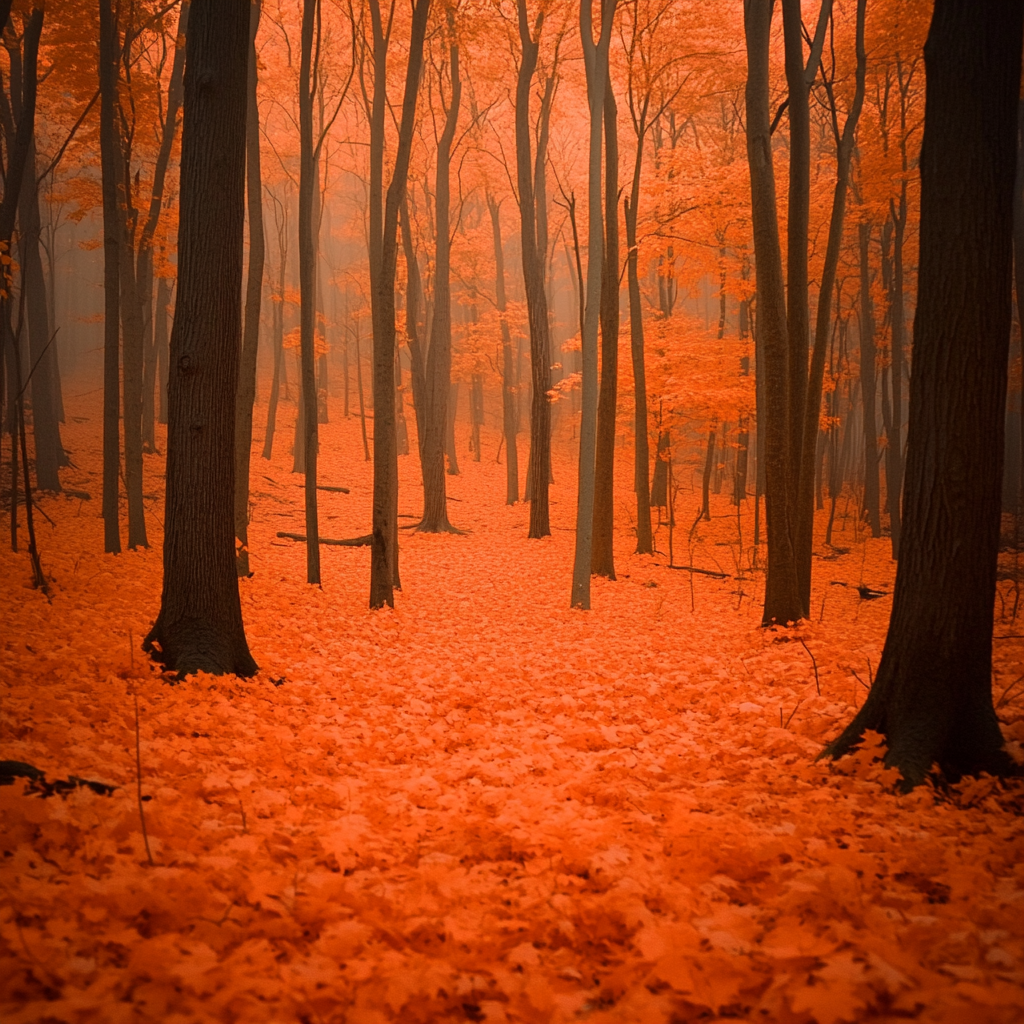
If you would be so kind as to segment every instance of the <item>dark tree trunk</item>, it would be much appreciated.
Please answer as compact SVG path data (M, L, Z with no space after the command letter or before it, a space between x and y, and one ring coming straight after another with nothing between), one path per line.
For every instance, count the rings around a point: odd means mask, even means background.
M901 532L901 505L903 466L902 429L905 315L904 302L904 245L907 214L906 181L902 183L899 204L890 203L893 226L893 274L891 300L891 361L892 423L887 435L887 485L891 540L893 559L899 559Z
M119 361L120 321L120 250L121 216L118 206L117 174L120 156L116 122L120 43L113 0L100 0L99 76L101 97L100 136L103 216L104 271L103 453L103 513L106 552L117 553L121 551L119 528L120 435L119 401L120 371Z
M160 423L166 425L168 421L168 411L167 390L169 371L169 342L168 321L171 290L166 278L160 277L157 284L154 335L154 345L157 355L159 388L160 392L158 418Z
M790 355L786 319L786 303L776 205L776 192L771 150L769 72L772 0L749 0L745 7L745 27L748 67L746 88L747 148L751 182L752 218L757 277L757 339L762 351L764 414L758 425L758 434L764 438L765 499L768 539L768 564L763 614L763 623L796 621L803 616L791 522L795 506L790 489L789 370ZM806 254L806 234L802 243Z
M259 113L257 102L257 56L255 42L261 14L261 0L254 0L251 7L247 81L246 184L249 237L249 255L245 298L244 321L236 409L234 518L236 543L236 563L238 576L250 576L248 542L249 500L249 480L257 370L257 360L265 255L265 242L263 221Z
M312 112L313 94L317 87L312 75L314 31L319 0L304 0L302 25L299 85L300 169L298 221L300 294L301 414L301 431L296 433L296 454L301 446L304 478L307 582L319 585L321 581L317 498L318 412L315 358L316 299L315 291L316 253L316 224L313 213L314 195L320 189L314 154ZM393 393L393 344L388 352L392 384L388 394L389 401Z
M702 496L701 517L706 520L711 520L709 498L709 492L712 474L715 462L717 430L713 428L708 431L705 462L702 479Z
M421 448L424 501L423 517L417 529L423 532L450 532L452 528L447 515L445 453L448 448L449 421L454 421L454 408L448 409L452 398L451 367L450 212L450 164L461 99L461 80L459 72L459 48L454 41L454 14L448 9L448 28L453 38L449 53L450 82L451 92L443 130L437 145L435 176L435 261L433 313L426 364L426 395L423 442ZM457 462L452 451L449 472L458 472Z
M23 372L32 374L29 384L32 402L32 418L36 460L36 487L46 491L60 491L59 467L67 463L60 436L53 354L55 339L51 336L46 289L40 250L41 225L35 167L35 142L29 147L19 206L19 245L29 338L29 366Z
M423 289L419 266L413 243L407 201L403 201L401 212L401 229L407 273L406 312L406 333L410 354L410 372L417 429L417 446L422 461L422 448L425 435L426 381L425 359L419 332L419 311L423 296Z
M248 649L242 619L235 562L233 518L235 457L234 437L241 327L247 85L251 0L193 0L186 46L178 248L179 286L171 341L163 586L160 613L143 646L158 661L181 674L199 671L251 675L258 669Z
M448 407L446 415L445 451L447 463L447 474L454 476L460 475L455 437L455 423L457 412L460 387L459 381L455 381L450 384Z
M518 475L517 426L514 362L511 335L506 315L507 305L503 249L500 219L500 206L488 192L487 203L491 218L495 260L496 286L496 304L501 320L502 354L502 400L503 428L506 450L506 504L515 504L519 498Z
M532 388L530 427L531 441L528 469L527 499L531 501L529 538L539 538L550 534L549 501L551 409L547 393L550 388L550 357L549 322L544 277L544 253L539 247L537 232L537 216L530 118L530 99L532 82L537 63L544 13L539 13L531 35L525 0L517 0L519 34L522 51L516 90L515 117L517 183L519 191L522 262L529 324Z
M269 461L272 457L278 406L283 373L285 368L283 338L284 302L286 283L287 249L287 221L284 207L279 205L281 217L277 224L279 255L278 280L276 298L273 304L272 326L274 353L273 374L268 406L266 432L263 453L263 458Z
M369 605L372 609L394 604L393 590L398 584L397 513L398 474L394 414L395 286L398 219L406 188L430 0L418 0L413 10L408 62L392 177L385 197L383 193L383 166L387 79L386 68L388 38L384 33L378 0L371 0L374 69L370 124L370 168L369 255L373 333L374 481L372 516L371 576Z
M471 439L474 461L481 462L481 428L484 422L483 385L483 374L473 374L471 382L470 399L471 423Z
M610 82L606 84L604 105L605 159L605 242L601 292L600 322L601 332L601 371L597 419L593 529L591 569L594 574L615 580L613 540L614 536L614 460L617 395L619 326L619 264L617 108Z
M734 478L733 503L738 506L746 498L749 451L749 430L747 417L741 416L739 420L737 441L738 445Z
M1016 151L1016 115L1020 86L1024 6L1018 2L996 2L981 8L968 0L937 0L925 49L927 79L921 167L921 228L919 290L914 332L902 542L889 629L878 672L865 706L828 750L834 757L852 748L866 728L883 732L888 742L887 764L901 769L905 789L920 783L935 763L951 780L967 773L1021 771L1007 755L992 700L991 661L1012 286L1012 214Z
M156 452L154 394L159 352L155 337L153 318L153 243L163 205L164 184L176 134L180 107L185 52L184 47L190 2L183 0L180 10L175 48L167 97L167 108L162 128L161 143L156 162L149 210L139 243L136 274L143 321L142 422L143 452Z
M859 224L860 270L861 295L859 324L860 346L860 375L864 423L865 467L863 506L873 537L881 536L879 471L878 467L876 397L876 354L873 303L870 292L871 282L869 267L869 247L871 224L866 222Z

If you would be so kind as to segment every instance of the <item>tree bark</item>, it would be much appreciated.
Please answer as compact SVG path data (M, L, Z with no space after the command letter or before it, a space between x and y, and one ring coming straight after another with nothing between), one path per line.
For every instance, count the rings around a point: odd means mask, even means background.
M257 58L255 42L261 15L261 0L253 0L250 13L250 31L247 78L246 163L246 181L249 245L243 331L236 410L234 519L236 543L236 566L239 577L250 576L248 540L249 506L249 480L257 370L257 361L265 256L265 241L263 220L259 112L257 101Z
M619 324L619 264L617 108L610 81L605 86L604 109L605 155L604 264L601 282L600 327L601 339L601 372L598 404L595 461L595 482L591 572L614 580L614 459L617 395Z
M118 208L117 174L120 157L115 118L117 103L120 46L118 29L112 0L100 0L99 76L101 97L100 137L103 219L104 273L103 462L103 507L105 552L118 554L121 550L119 531L120 430L119 369L120 323L120 212Z
M454 39L454 14L449 7L447 22L450 35L449 60L451 92L443 129L437 145L435 176L435 262L433 310L429 349L426 360L425 431L421 448L424 501L423 516L417 530L428 533L453 532L447 514L445 458L449 416L449 404L452 388L451 373L450 206L450 164L461 99L461 79L459 71L459 48Z
M868 221L858 225L860 260L860 312L859 325L860 347L860 375L862 396L865 468L863 506L873 538L881 535L879 476L878 467L876 395L876 355L873 302L870 291L869 246L872 225Z
M888 741L887 764L901 769L904 789L920 783L935 763L950 780L978 772L1020 772L1006 752L992 700L991 663L1012 288L1012 215L1016 152L1016 114L1020 88L1024 5L1007 0L980 8L969 0L937 0L924 53L927 77L921 171L919 295L914 327L902 541L889 628L878 673L864 707L826 753L837 757L856 744L866 728L882 732Z
M274 362L271 389L269 397L263 459L270 460L272 456L277 413L282 377L284 369L283 324L287 258L287 224L286 209L282 204L277 203L282 215L276 222L278 238L279 255L278 278L276 298L273 303L272 326L274 353Z
M576 530L571 606L585 610L590 608L590 582L591 576L596 460L596 425L598 397L597 339L601 308L604 253L604 233L601 172L602 134L608 73L608 55L615 0L602 0L599 41L595 43L593 37L592 0L583 0L580 7L580 23L586 75L590 123L588 171L588 262L583 336L581 340L583 360Z
M550 330L544 276L544 252L540 249L537 231L537 207L533 163L531 156L530 93L539 53L539 42L545 13L539 13L531 35L527 18L526 0L517 0L518 23L522 53L517 80L515 112L516 158L516 178L519 194L522 262L529 324L532 392L530 425L531 439L526 496L531 503L528 537L535 538L550 535L549 502L551 409L547 392L550 388Z
M248 649L242 619L235 562L233 518L235 455L234 437L241 327L247 85L251 0L193 0L188 34L184 89L178 252L179 286L171 343L163 588L159 615L143 646L154 658L181 675L198 671L251 675L258 669Z
M370 596L371 609L394 604L393 591L398 582L397 521L397 492L398 482L394 408L395 290L398 215L406 189L419 83L430 0L417 0L413 10L409 54L394 167L385 198L383 194L383 158L386 103L386 62L389 38L381 22L379 0L371 0L370 7L373 37L374 79L370 121L370 229L369 254L373 332L374 477Z
M500 219L500 206L488 192L486 199L491 219L495 261L496 289L496 305L501 321L502 353L502 400L503 428L506 450L506 504L512 505L518 501L518 464L515 380L511 335L507 319L507 300L505 284L504 258Z
M778 228L775 181L771 145L769 98L769 50L771 27L772 0L745 0L745 28L748 68L746 88L747 148L751 182L752 217L757 278L757 336L762 351L764 411L763 423L758 423L758 434L764 436L765 501L768 538L768 564L762 620L764 624L794 622L802 617L791 517L789 403L790 355L786 319L786 302Z

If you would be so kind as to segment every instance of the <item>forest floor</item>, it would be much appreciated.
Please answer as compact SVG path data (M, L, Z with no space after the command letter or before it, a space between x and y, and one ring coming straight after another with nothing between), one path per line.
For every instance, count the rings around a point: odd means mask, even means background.
M1024 1020L1024 788L985 779L898 796L873 747L833 765L814 758L862 701L881 650L892 597L862 600L856 585L892 592L888 539L855 538L852 514L815 561L814 621L786 631L758 627L763 574L747 571L752 513L743 509L744 550L726 494L688 542L699 495L685 488L678 497L675 562L726 572L726 579L668 569L666 556L631 555L629 445L619 447L618 581L594 579L592 612L569 611L576 476L564 438L555 451L551 538L527 540L528 506L506 507L497 433L485 429L483 462L471 462L460 423L461 476L448 478L452 519L464 536L401 533L401 590L394 610L368 611L369 549L323 547L323 589L304 584L304 547L275 534L303 531L300 478L290 473L291 405L271 463L253 454L252 578L240 582L248 638L261 672L251 680L200 675L173 686L143 659L138 644L159 609L162 457L146 456L150 550L103 555L100 510L100 409L95 395L68 401L66 487L91 492L92 500L43 495L36 530L53 601L31 589L27 555L0 555L3 612L0 758L30 762L54 780L74 776L117 786L110 796L79 787L60 799L28 794L22 781L0 788L0 1015L7 1024L274 1022L377 1024L387 1021L657 1022L731 1019L798 1024L907 1019L962 1024ZM355 417L322 427L321 480L351 493L321 492L322 534L346 538L367 532L372 484ZM1024 740L1024 649L1009 601L997 614L996 692L1012 751ZM401 523L413 523L421 505L415 455L401 458ZM137 800L136 735L145 802ZM153 865L139 826L143 807Z

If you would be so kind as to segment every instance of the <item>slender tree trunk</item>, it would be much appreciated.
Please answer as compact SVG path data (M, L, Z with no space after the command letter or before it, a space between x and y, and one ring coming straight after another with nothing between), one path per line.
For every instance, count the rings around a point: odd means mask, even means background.
M360 345L359 323L357 320L355 328L356 363L357 371L357 385L361 434L364 453L364 461L370 461L366 423L365 405L362 372L362 363Z
M249 481L253 426L253 414L256 395L257 361L265 256L265 239L263 222L259 114L257 99L257 56L255 42L261 14L261 0L255 0L251 5L247 81L246 162L246 181L249 245L243 331L236 410L234 519L236 543L236 566L239 577L250 576L248 540L249 506Z
M571 607L589 610L590 600L596 458L598 389L597 342L600 315L604 252L604 233L601 172L602 134L608 73L608 53L615 0L603 0L599 42L593 41L592 0L581 0L580 21L586 74L590 122L590 134L588 168L588 264L582 348L583 359L576 534L571 600Z
M105 552L120 553L119 518L120 442L119 392L120 382L119 352L120 334L120 250L121 214L118 205L117 173L120 151L115 120L117 105L120 41L112 0L100 0L99 76L101 97L100 136L103 218L104 271L103 467L103 507Z
M407 273L406 314L406 333L410 354L410 371L417 430L417 446L422 461L422 448L426 430L425 424L426 394L427 389L424 352L419 333L419 310L423 295L423 289L419 266L413 243L407 201L403 201L401 213L401 228Z
M437 146L435 178L435 264L433 314L426 365L426 386L425 431L421 452L424 498L423 516L418 528L421 532L450 532L452 528L447 515L445 456L449 419L454 419L454 409L448 415L452 388L451 373L450 211L450 164L461 99L461 80L459 70L459 47L452 41L449 51L451 91L444 127ZM454 14L448 9L448 28L454 41Z
M891 303L891 347L892 427L887 436L887 484L892 552L894 560L899 558L901 531L901 505L903 466L902 428L905 318L904 295L904 246L907 211L906 181L902 181L899 205L890 204L894 229L893 240L893 277Z
M386 101L386 60L388 44L381 21L379 0L371 0L370 6L373 36L374 79L370 128L370 238L369 253L373 331L374 478L370 596L371 609L394 604L393 590L398 583L397 518L397 452L394 417L395 279L397 263L397 234L399 210L405 195L430 0L417 0L413 11L407 71L393 172L387 195L383 197L383 159Z
M706 448L706 456L702 479L702 500L701 517L706 520L711 521L709 495L712 473L715 463L717 429L713 427L708 433Z
M312 100L317 87L312 68L314 32L319 0L304 0L301 39L301 57L299 81L300 158L299 208L298 213L300 297L300 327L302 432L296 436L296 451L301 444L303 455L307 583L320 585L321 580L317 496L318 417L315 360L316 297L315 293L316 245L313 211L314 193L320 189L313 151Z
M278 406L283 375L285 371L285 363L283 341L284 303L285 299L287 256L287 220L282 207L282 219L277 223L279 253L278 280L276 298L273 304L273 332L274 362L272 382L268 405L266 433L263 454L264 459L270 460L272 456Z
M597 428L595 458L595 483L591 572L614 580L614 459L616 419L618 366L619 317L618 147L617 142L617 108L611 85L606 82L604 102L605 162L605 228L600 316L601 352L601 370L597 417Z
M765 497L768 538L768 563L763 614L764 624L794 622L802 617L793 534L791 528L793 505L790 488L789 369L790 356L786 320L786 303L776 205L776 192L771 146L769 98L769 47L771 31L772 0L750 0L745 6L745 30L749 73L746 84L747 148L751 182L752 214L757 280L757 338L762 350L764 413L758 424L758 434L764 438Z
M922 782L935 763L950 780L982 771L1019 774L1020 769L1006 753L992 698L992 636L1000 523L1004 425L1012 287L1012 217L1024 4L993 3L982 10L968 0L937 0L924 53L927 77L921 171L919 292L914 331L902 541L889 628L876 679L864 707L827 752L836 757L854 746L867 728L883 732L888 742L886 764L900 768L905 789Z
M248 648L242 620L234 550L233 510L235 458L234 434L241 328L247 86L251 0L193 0L188 36L184 88L178 251L179 287L171 343L163 585L160 613L143 646L154 658L181 675L198 671L252 675L257 669Z
M471 382L470 400L471 410L471 439L474 461L481 462L481 428L484 422L483 391L483 374L473 374Z
M169 350L168 309L171 297L171 289L165 277L159 277L157 285L154 334L154 346L157 352L158 376L160 394L158 418L160 423L166 425L168 421L168 409L167 390L169 371Z
M870 291L869 249L871 223L865 222L858 226L859 237L861 302L859 328L860 342L860 374L862 398L865 459L865 469L863 505L873 537L881 536L879 475L878 470L875 361L876 355L873 303Z
M531 36L527 17L526 0L517 0L518 22L522 53L517 80L515 116L517 184L519 192L522 262L529 324L532 390L530 427L531 441L527 478L527 498L531 501L529 538L539 538L550 534L548 482L550 478L550 433L551 411L547 393L550 388L550 355L549 322L544 277L544 252L540 247L537 232L537 209L533 163L531 156L530 93L538 57L544 13L540 11Z
M454 476L460 475L455 437L455 423L457 412L460 387L459 381L455 381L450 384L448 407L446 413L445 448L447 463L447 474Z
M23 372L32 374L29 384L32 402L32 419L36 461L36 485L41 491L60 491L59 467L68 463L61 442L52 355L56 339L50 333L46 287L40 251L41 224L36 176L35 141L29 147L19 206L19 244L29 341L29 367Z
M500 206L488 192L486 199L491 219L495 261L496 285L496 303L501 322L502 350L502 398L503 428L506 450L506 504L516 504L519 495L518 472L517 427L515 381L511 335L507 318L507 301L505 285L504 259L500 219Z

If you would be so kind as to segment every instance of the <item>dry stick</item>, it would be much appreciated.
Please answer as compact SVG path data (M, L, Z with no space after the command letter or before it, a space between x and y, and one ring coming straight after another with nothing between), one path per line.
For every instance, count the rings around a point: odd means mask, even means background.
M811 652L802 638L798 637L798 640L811 658L814 670L817 692L819 696L821 693L819 675L816 660Z
M787 730L798 709L803 702L802 698L797 703L782 727ZM780 723L782 719L782 709L780 706Z
M319 537L319 543L323 545L349 547L371 546L373 541L372 534L346 539L334 539L323 537ZM277 533L278 538L290 539L299 542L305 543L308 538L303 534L282 531Z

